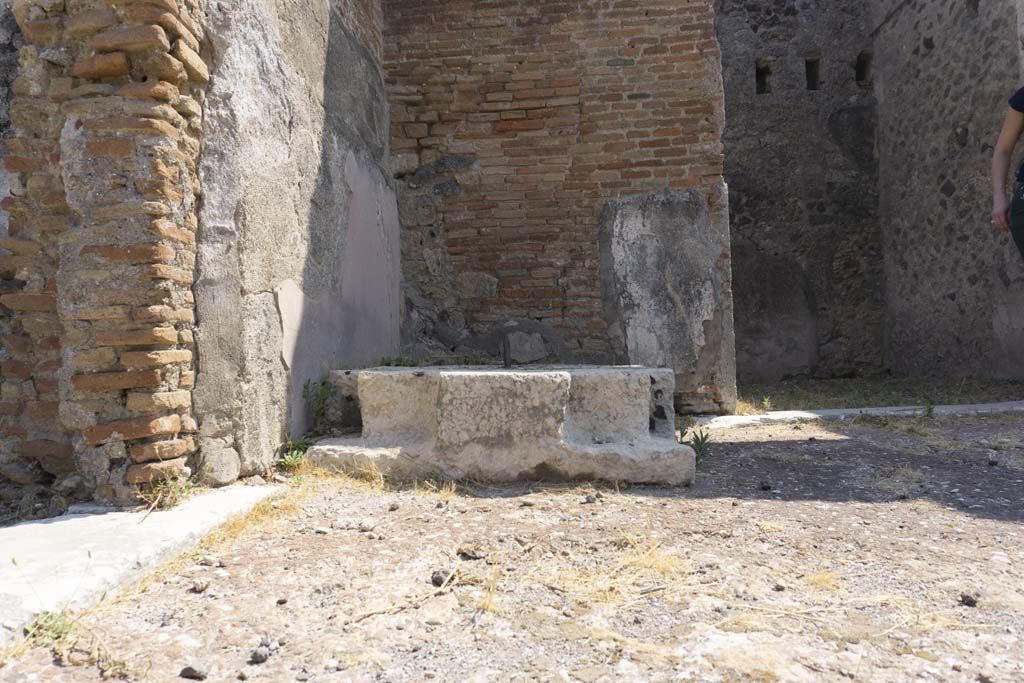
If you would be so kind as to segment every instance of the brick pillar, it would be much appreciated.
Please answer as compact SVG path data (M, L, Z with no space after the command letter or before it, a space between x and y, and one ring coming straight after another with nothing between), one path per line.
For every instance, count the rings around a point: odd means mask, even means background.
M19 75L12 84L11 123L17 135L9 140L5 167L10 177L10 194L1 204L9 214L9 236L0 242L7 255L0 257L3 269L9 276L12 290L0 296L0 303L11 312L9 334L3 338L4 356L0 389L0 412L3 416L2 445L5 463L3 473L20 484L44 483L48 474L63 480L74 472L71 444L58 419L58 373L61 363L60 340L62 331L56 305L57 244L67 231L69 216L63 193L59 160L59 140L63 123L59 105L49 97L50 81L61 73L63 67L46 58L60 39L59 25L46 15L27 11L18 2L15 11L28 44L19 53Z
M57 261L56 275L41 284L22 305L61 324L60 359L45 367L59 376L60 421L70 433L78 473L84 485L101 499L124 500L133 497L133 486L188 473L187 458L194 450L191 391L193 384L193 284L195 209L199 188L196 166L200 145L203 91L209 75L200 54L202 35L196 16L196 0L114 0L68 3L45 0L16 1L16 16L34 50L59 52L61 58L51 71L45 97L38 98L50 117L48 148L27 157L31 162L49 164L39 172L42 197L56 196L48 209L63 220L48 256Z

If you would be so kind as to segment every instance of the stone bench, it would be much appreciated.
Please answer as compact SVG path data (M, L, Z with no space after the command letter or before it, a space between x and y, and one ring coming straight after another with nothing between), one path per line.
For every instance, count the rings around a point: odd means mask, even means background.
M644 368L575 366L506 369L471 367L385 368L358 371L356 382L363 427L362 436L323 440L307 454L313 465L346 469L370 469L401 478L437 477L498 482L535 479L585 479L678 485L692 482L696 460L691 448L677 443L673 405L674 372Z

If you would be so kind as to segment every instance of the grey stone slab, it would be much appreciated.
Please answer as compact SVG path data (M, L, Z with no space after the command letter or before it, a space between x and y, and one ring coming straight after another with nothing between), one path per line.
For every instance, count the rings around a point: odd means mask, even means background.
M0 643L20 636L24 626L39 612L87 608L97 603L107 592L156 567L163 561L194 544L233 516L246 512L259 502L280 490L276 487L233 486L195 496L173 509L154 512L147 517L145 511L121 511L94 506L74 508L75 513L47 520L28 522L0 530Z
M863 415L897 417L913 417L923 415L927 409L923 406L902 406L897 407L792 411L779 411L750 416L707 416L698 418L698 424L709 429L723 429L768 424L796 423L816 420L837 421L851 420ZM932 410L935 416L963 416L1017 412L1024 412L1024 401L996 403L935 406Z

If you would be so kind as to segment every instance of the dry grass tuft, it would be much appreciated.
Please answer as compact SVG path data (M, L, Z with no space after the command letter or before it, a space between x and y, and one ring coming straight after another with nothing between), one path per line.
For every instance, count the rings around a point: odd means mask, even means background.
M818 590L834 592L842 590L844 585L840 577L834 573L825 571L821 571L808 575L803 578L803 582L809 586Z
M616 542L617 550L607 560L597 561L589 555L563 555L553 563L549 558L533 572L540 583L575 599L598 603L622 604L651 595L664 596L677 593L684 587L683 581L690 573L690 563L675 552L664 548L661 542L649 538L640 539L624 536Z

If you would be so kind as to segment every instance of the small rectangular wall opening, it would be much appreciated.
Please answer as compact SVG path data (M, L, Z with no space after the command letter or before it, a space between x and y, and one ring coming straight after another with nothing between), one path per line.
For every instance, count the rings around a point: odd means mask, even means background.
M872 79L873 54L869 51L862 51L858 56L855 69L855 74L856 82L861 85L867 85L871 83Z
M770 63L766 60L758 60L756 63L756 94L767 94L771 93L771 85L770 81L771 73L771 68Z
M821 81L821 62L820 58L809 58L805 60L805 66L807 90L812 91L816 91L820 89Z

